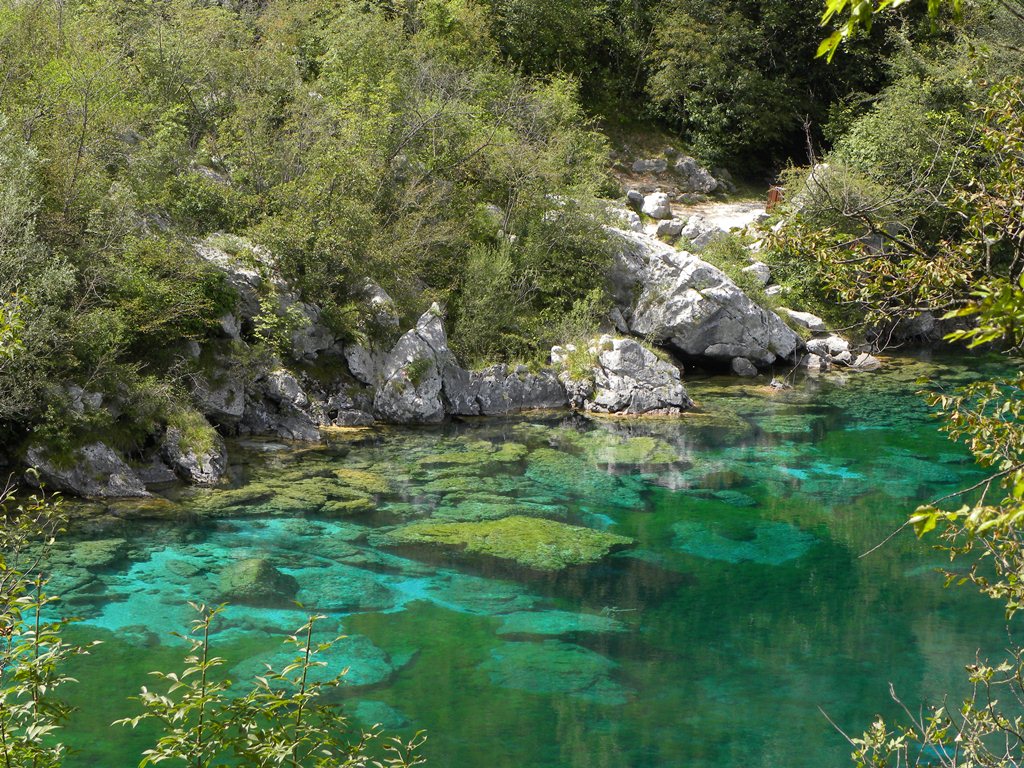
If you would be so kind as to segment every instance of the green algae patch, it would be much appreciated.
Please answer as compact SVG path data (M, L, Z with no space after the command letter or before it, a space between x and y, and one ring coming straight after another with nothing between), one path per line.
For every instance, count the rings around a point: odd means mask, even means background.
M286 605L293 599L300 586L295 578L280 571L264 558L252 558L231 563L221 571L219 579L219 588L221 596L224 600L243 604L266 605Z
M423 521L404 526L381 537L383 543L395 545L434 545L445 548L452 548L516 563L535 570L557 571L568 567L591 564L599 561L611 553L631 546L634 542L626 537L544 519L516 515L493 521L440 523Z
M569 446L583 453L591 462L603 466L663 466L677 463L681 460L677 450L664 440L650 435L630 436L623 435L607 430L596 429L586 432L580 432L573 430L560 430L556 436L558 443Z
M336 500L325 502L320 508L321 513L325 515L345 517L367 514L371 512L375 509L375 505L370 499L362 498L352 498L354 499Z
M631 508L640 508L644 506L643 497L633 488L624 487L617 478L595 467L587 461L564 451L541 447L530 454L525 477L530 481L553 491L562 492L573 491L588 501L595 500L600 503Z
M391 488L389 480L381 474L370 471L348 468L335 470L334 475L347 486L369 494L383 494L388 492Z

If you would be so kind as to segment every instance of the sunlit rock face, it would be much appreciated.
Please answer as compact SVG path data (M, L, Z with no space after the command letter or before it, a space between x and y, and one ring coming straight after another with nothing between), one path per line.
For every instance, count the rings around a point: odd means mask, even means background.
M657 356L650 350L635 340L605 335L578 349L575 345L552 347L551 358L553 364L562 366L560 377L569 396L569 402L574 408L596 413L636 415L653 414L666 415L677 414L693 405L684 388L678 366ZM585 356L585 370L574 370L573 357L581 354Z
M728 362L740 356L759 366L769 365L779 359L791 358L800 345L800 338L775 313L756 304L723 272L694 255L674 248L640 233L611 230L620 240L613 277L614 291L629 332L668 346L685 355Z
M38 484L40 480L51 490L57 490L87 498L106 498L148 496L142 481L134 471L113 449L101 442L95 442L74 450L70 457L55 457L43 445L33 445L27 450L26 462L39 473L27 476L31 483Z

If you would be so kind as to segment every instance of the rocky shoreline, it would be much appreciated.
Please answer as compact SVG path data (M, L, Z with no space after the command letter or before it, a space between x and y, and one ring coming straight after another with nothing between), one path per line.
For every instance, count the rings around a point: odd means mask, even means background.
M707 366L750 377L801 369L813 375L836 369L871 370L881 366L866 344L858 347L829 330L820 318L795 310L773 310L759 305L720 269L701 258L698 251L724 232L695 216L685 223L674 219L669 193L631 190L618 214L624 226L605 226L615 250L609 281L614 304L605 333L552 348L547 368L500 364L477 370L464 369L449 348L443 309L434 303L392 346L378 340L398 333L400 323L391 296L368 280L363 289L363 323L377 331L356 342L336 338L316 305L304 302L277 274L273 255L238 236L218 235L196 244L196 256L221 272L238 297L235 311L220 318L221 337L203 346L190 341L180 353L202 372L190 378L191 395L199 412L216 430L216 438L192 445L182 430L171 426L141 462L134 456L132 466L111 447L98 440L62 457L51 456L42 444L29 444L24 457L48 488L90 498L146 496L146 486L177 480L202 486L220 483L228 465L224 437L264 436L293 441L319 441L324 428L366 426L376 423L414 425L437 424L453 418L501 416L539 409L571 409L589 414L678 415L693 406L682 379L683 363ZM287 351L255 368L246 364L252 339L267 312L288 324ZM67 386L73 407L80 412L117 407L98 394ZM749 271L771 292L771 270L752 253Z

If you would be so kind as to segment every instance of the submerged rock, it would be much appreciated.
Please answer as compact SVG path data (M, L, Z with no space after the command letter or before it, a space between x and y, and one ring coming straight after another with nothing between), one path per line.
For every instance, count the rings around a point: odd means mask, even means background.
M521 516L512 516L494 521L441 523L426 521L409 524L386 534L381 538L383 543L393 545L428 545L496 558L541 571L557 571L568 567L596 563L611 553L632 545L632 539L618 535L565 524L551 520Z
M108 538L89 540L77 541L69 545L63 544L57 544L52 552L54 562L70 565L74 568L93 570L106 570L122 565L128 561L128 541L122 538Z
M423 581L416 596L429 600L440 606L463 613L478 615L501 615L533 609L538 599L526 593L521 586L495 579L484 578L448 571L443 571Z
M288 604L295 596L300 586L295 578L280 571L264 558L251 558L229 564L221 571L219 579L219 588L222 599L231 602L260 605L277 605Z
M520 636L555 637L566 635L601 633L618 633L626 630L625 624L613 618L603 615L575 613L557 610L546 610L542 611L526 611L507 614L503 619L497 630L499 636L515 635Z
M38 471L38 481L34 475L26 477L30 483L35 484L40 480L50 490L57 490L88 498L140 497L149 495L142 481L128 465L108 446L101 442L95 442L75 450L67 457L54 457L43 447L37 444L27 450L27 463Z
M324 665L311 667L307 674L307 681L313 683L325 683L341 676L345 687L365 687L386 683L410 658L394 659L364 636L356 635L347 635L336 640L329 648L318 651L312 659ZM294 661L301 653L294 645L287 645L278 650L251 657L236 665L230 672L232 679L248 681L259 675L266 675L268 666L279 672ZM281 687L281 684L270 681L271 688Z
M612 678L612 674L617 668L617 664L604 656L580 646L554 640L546 640L541 642L507 642L492 650L490 658L480 665L480 669L487 673L492 683L498 686L538 694L562 694L598 704L614 706L626 703L629 694L621 684Z
M568 490L587 499L603 505L612 505L635 509L643 507L643 499L636 489L624 486L616 477L598 469L589 461L562 450L541 447L530 454L526 474L528 479L557 493L564 493Z
M340 612L378 611L393 608L397 599L392 591L370 572L357 568L335 564L322 572L310 573L302 580L303 585L297 594L296 599L304 608L315 611Z
M678 550L704 558L734 563L749 562L768 565L780 565L803 556L813 547L817 540L814 536L786 523L767 521L745 526L729 531L723 528L719 530L704 523L686 521L674 524L675 546Z
M390 705L382 701L372 700L359 700L351 710L352 714L359 723L365 727L370 728L378 726L386 730L398 730L409 725L409 718Z

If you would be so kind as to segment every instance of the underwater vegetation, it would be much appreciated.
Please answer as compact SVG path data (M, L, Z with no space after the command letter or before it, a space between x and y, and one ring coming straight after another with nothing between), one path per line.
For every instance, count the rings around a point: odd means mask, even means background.
M766 763L808 768L845 761L846 752L816 708L855 729L870 722L892 679L910 699L956 688L956 675L927 661L976 651L978 628L993 618L984 604L943 588L930 571L941 564L911 536L897 538L867 559L857 557L889 535L921 497L943 495L973 482L978 472L937 430L917 394L920 376L939 369L947 382L974 375L970 365L909 360L878 375L806 382L775 394L744 382L711 379L688 384L701 409L677 419L587 420L553 414L462 423L428 429L370 429L335 435L316 448L253 440L231 447L233 484L210 489L172 488L156 499L80 505L74 529L55 548L51 569L59 613L81 617L71 630L78 638L104 640L71 671L95 683L67 689L69 702L81 708L67 729L70 768L125 764L137 755L141 734L107 735L109 721L128 715L139 679L182 651L174 635L189 619L188 601L228 604L212 629L231 676L242 677L285 663L279 642L312 612L329 617L318 625L325 639L341 636L317 673L327 680L344 672L343 703L360 724L430 732L425 754L435 763L477 767L640 765L743 768Z

